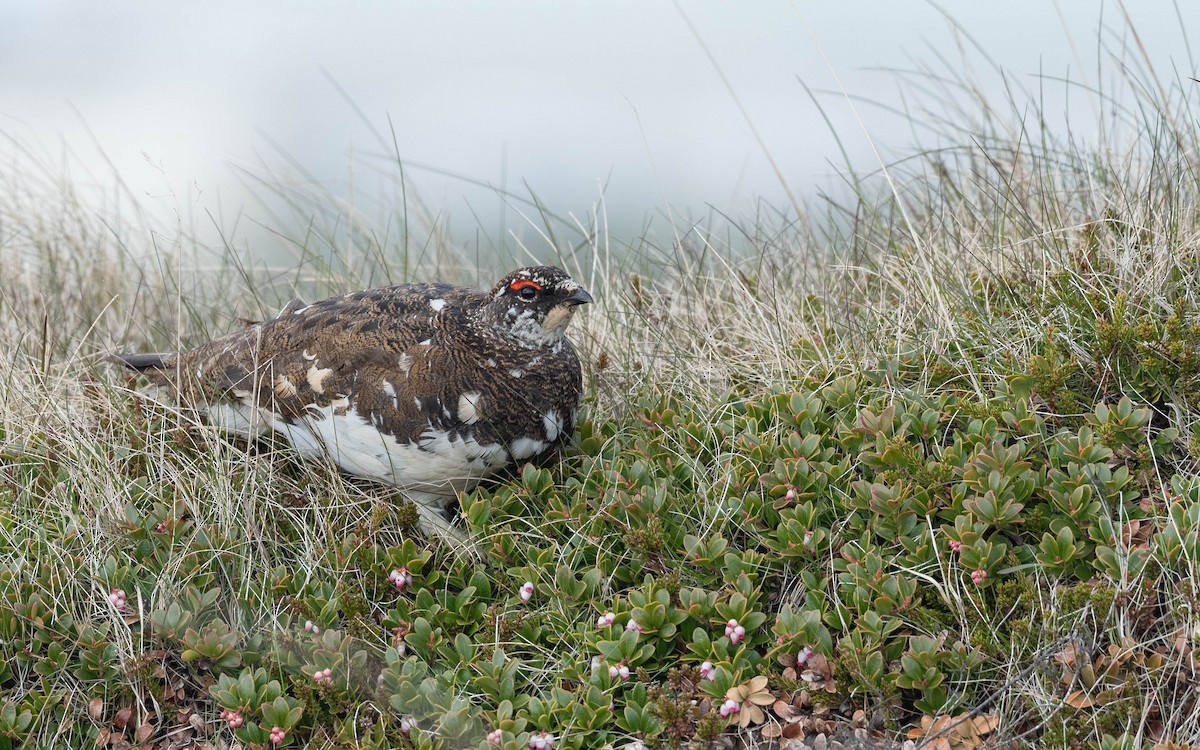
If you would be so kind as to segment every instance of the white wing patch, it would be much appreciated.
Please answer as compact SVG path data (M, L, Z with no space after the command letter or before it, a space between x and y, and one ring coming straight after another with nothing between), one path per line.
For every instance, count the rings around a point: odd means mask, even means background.
M458 400L457 416L459 420L467 424L473 424L481 419L481 412L480 408L481 400L481 394L475 390L461 394Z
M272 430L276 417L273 412L243 403L234 403L222 402L208 405L204 412L208 423L219 429L251 439L267 434Z
M435 312L439 312L445 307L446 303L445 299L438 298L436 299L430 300L429 305Z
M522 437L512 442L511 449L511 453L514 459L521 460L531 457L544 451L548 444L544 441L539 440L527 437Z
M547 440L549 442L554 442L562 432L564 423L561 415L556 410L552 409L543 414L543 423Z
M311 389L316 393L324 393L323 381L332 373L332 368L320 368L313 364L307 371L306 376L306 380Z

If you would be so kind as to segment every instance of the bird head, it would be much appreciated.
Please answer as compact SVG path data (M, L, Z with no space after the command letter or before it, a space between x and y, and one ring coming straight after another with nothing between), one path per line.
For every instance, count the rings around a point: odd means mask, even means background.
M561 340L576 307L593 301L591 295L561 269L553 266L536 266L519 269L508 274L492 288L488 308L494 324L529 346L551 345Z

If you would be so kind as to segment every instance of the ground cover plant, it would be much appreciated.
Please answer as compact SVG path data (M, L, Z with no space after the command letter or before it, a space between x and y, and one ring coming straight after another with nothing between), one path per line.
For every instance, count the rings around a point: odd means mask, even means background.
M293 458L281 444L233 442L150 399L100 356L109 350L196 341L287 299L412 277L485 280L405 201L403 230L389 236L320 195L288 193L282 205L307 219L285 273L250 264L231 244L220 268L188 268L189 235L110 208L97 213L49 171L14 170L0 206L0 250L6 270L0 314L0 747L708 747L723 737L780 745L842 727L944 747L1183 747L1200 739L1196 693L1197 563L1200 558L1200 305L1200 182L1190 84L1164 85L1128 66L1134 105L1098 93L1113 126L1091 147L1057 140L1032 116L1003 118L988 106L941 119L943 149L918 150L879 175L852 178L847 196L806 210L681 228L668 248L643 240L615 252L601 220L574 226L543 214L539 260L564 264L600 300L574 334L587 368L587 409L571 449L462 497L461 514L482 555L468 555L420 536L414 510L390 491Z

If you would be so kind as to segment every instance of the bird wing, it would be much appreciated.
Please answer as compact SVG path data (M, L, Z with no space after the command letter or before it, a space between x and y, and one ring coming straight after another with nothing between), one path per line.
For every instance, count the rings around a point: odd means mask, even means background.
M461 315L465 307L478 302L482 294L447 285L429 284L357 292L305 306L288 306L277 318L254 325L202 345L184 355L186 373L194 379L190 395L194 401L234 400L274 411L290 423L319 417L321 408L349 409L402 442L416 442L429 430L462 429L455 381L475 364L450 342L461 320L446 320ZM430 300L445 301L433 308Z

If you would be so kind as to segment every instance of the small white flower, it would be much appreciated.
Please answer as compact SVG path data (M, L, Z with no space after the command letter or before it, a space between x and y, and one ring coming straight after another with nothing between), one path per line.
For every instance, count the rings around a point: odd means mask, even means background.
M556 739L553 734L543 731L530 737L529 746L532 750L551 750L554 746Z
M715 680L715 669L713 663L706 661L701 664L699 669L700 671L701 677L710 681Z
M605 627L612 624L615 620L615 613L609 611L597 619L597 627Z
M722 717L726 717L740 712L740 704L732 699L728 699L720 707L719 712Z
M527 581L519 588L519 595L523 602L527 602L530 600L534 592L534 586L531 582Z
M625 629L635 631L639 633L643 632L643 630L639 623L635 620L631 618L627 623Z
M619 677L621 680L626 681L630 678L630 670L625 664L621 663L620 664L609 667L609 675L611 679L616 679Z
M812 656L813 652L810 648L806 646L797 654L796 661L798 666L804 665Z

